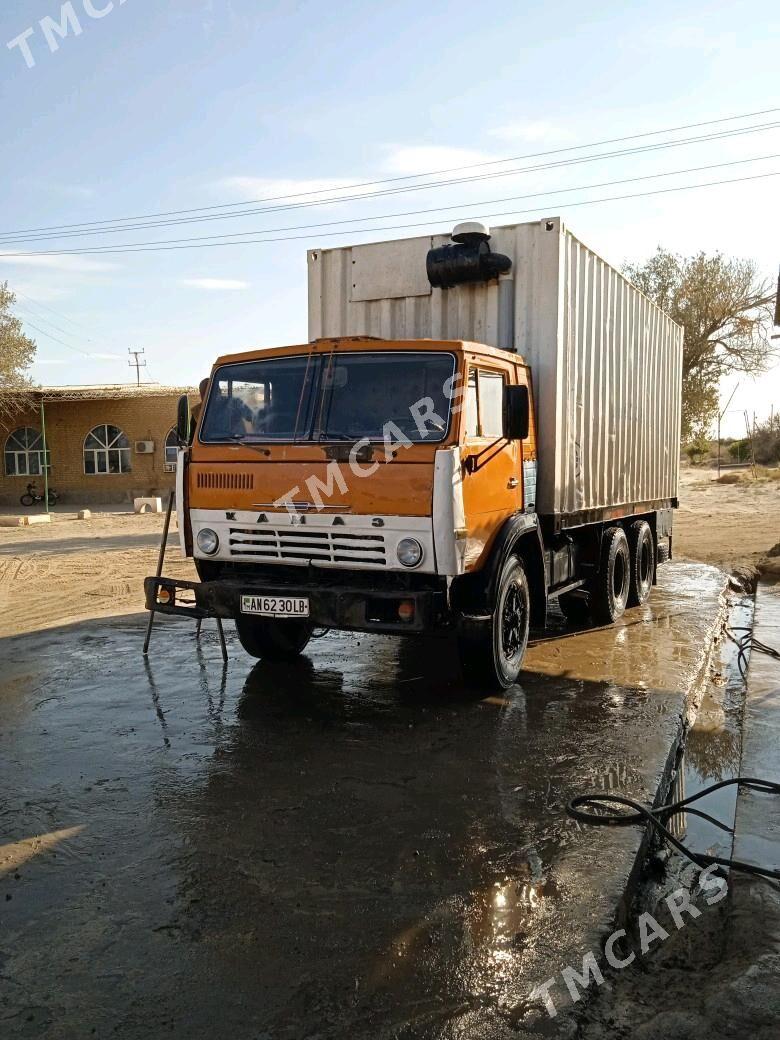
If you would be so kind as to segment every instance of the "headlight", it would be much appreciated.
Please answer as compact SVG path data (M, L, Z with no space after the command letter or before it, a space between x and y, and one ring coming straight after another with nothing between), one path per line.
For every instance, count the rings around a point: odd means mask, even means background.
M198 547L205 555L212 555L216 553L219 547L219 539L217 533L211 529L205 528L199 531L196 537Z
M398 543L397 550L397 557L400 563L406 567L416 567L421 561L423 557L423 549L421 544L414 538L404 538Z

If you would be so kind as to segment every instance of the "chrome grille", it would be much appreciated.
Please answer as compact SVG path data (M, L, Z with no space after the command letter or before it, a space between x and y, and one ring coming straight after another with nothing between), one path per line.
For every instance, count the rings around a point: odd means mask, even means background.
M231 556L270 561L352 563L382 567L386 566L386 548L383 534L357 534L345 528L333 529L319 529L295 527L279 528L261 525L230 527L228 543Z

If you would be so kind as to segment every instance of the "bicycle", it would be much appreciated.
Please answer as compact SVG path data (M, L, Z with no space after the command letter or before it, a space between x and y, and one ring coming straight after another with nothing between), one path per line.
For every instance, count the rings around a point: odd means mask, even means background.
M27 492L21 496L20 503L24 506L30 506L44 501L44 494L37 491L36 482L32 482L27 485ZM58 495L53 489L48 488L48 506L55 506L58 500Z

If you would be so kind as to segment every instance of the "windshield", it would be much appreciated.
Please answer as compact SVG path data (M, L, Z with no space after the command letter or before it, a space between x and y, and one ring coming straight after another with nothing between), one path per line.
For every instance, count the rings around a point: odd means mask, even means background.
M286 357L222 366L214 375L199 439L205 442L225 441L382 440L390 423L412 442L436 442L445 438L449 427L451 379L455 371L455 356L437 352L386 352Z

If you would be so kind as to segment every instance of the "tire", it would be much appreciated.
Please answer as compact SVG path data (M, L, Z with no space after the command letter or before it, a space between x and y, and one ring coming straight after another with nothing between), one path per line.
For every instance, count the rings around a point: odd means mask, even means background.
M564 594L558 597L558 605L561 611L568 622L576 626L584 625L590 621L591 617L591 613L589 601L582 597L572 593L568 594Z
M617 620L625 611L630 587L630 553L626 535L621 527L610 527L603 533L599 571L594 580L591 592L591 613L595 622L602 624L610 624Z
M516 557L510 557L504 565L498 582L495 606L491 620L460 631L458 637L458 647L463 673L469 685L492 688L507 689L517 681L528 640L530 613L530 593L526 574L522 561Z
M628 597L628 607L634 607L644 604L651 594L655 564L655 549L652 531L649 524L645 521L636 521L631 525L628 536L630 551L630 585Z
M48 496L48 502L49 506L53 506L57 505L58 497L57 493L53 491L49 491Z
M20 502L23 506L28 507L34 505L35 500L31 494L27 493L20 497Z
M274 661L290 661L295 659L303 652L311 637L314 626L305 621L295 620L270 620L239 615L235 620L236 628L240 643L247 654L254 657Z

